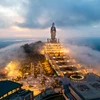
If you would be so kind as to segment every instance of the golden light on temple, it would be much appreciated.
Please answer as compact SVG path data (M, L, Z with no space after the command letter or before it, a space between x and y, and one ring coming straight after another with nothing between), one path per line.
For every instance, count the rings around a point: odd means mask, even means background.
M69 53L69 50L67 49L62 50L66 53Z
M12 61L9 63L8 64L5 68L5 71L8 77L13 78L21 77L22 76L21 72L20 72L18 67L19 63L14 61Z

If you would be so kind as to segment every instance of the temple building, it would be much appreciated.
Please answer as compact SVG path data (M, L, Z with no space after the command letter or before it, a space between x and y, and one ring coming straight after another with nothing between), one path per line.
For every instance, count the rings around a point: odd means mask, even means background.
M0 81L0 100L34 100L33 93L32 91L22 89L21 86L22 88L22 84L17 83L9 80L4 80L6 81Z

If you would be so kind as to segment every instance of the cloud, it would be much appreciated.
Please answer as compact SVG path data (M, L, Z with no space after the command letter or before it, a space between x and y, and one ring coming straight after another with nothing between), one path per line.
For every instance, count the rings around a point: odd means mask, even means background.
M18 61L19 60L22 58L24 59L26 57L26 54L24 53L24 50L21 48L21 46L28 43L29 44L35 42L36 40L30 40L28 42L20 42L20 43L16 43L6 47L7 47L3 48L0 49L0 67L5 67L10 61L16 61L16 60ZM21 41L21 40L16 40L16 41ZM9 41L9 40L8 40ZM15 41L15 40L14 41ZM22 41L23 41L23 40Z
M99 28L100 24L100 15L99 10L100 12L100 5L99 7L100 1L100 0L58 0L60 1L56 0L3 0L1 1L0 2L0 24L0 32L4 27L4 33L0 33L3 34L8 34L8 36L10 36L9 31L8 29L8 32L5 32L5 28L14 27L14 26L19 27L23 30L27 28L28 29L31 31L31 30L44 29L42 30L47 29L51 26L52 22L55 22L57 28L62 29L63 33L67 36L70 35L71 38L72 34L74 35L72 36L100 36L100 32ZM15 34L21 34L19 33L17 31L14 33L12 29L12 33ZM67 30L71 31L69 32L71 33L67 33ZM99 26L97 27L92 27L94 26ZM32 33L30 34L34 34L36 33ZM12 35L14 36L16 35Z
M2 0L4 1L0 1L0 14L5 15L5 17L4 19L9 18L7 19L12 19L12 17L11 17L12 15L14 20L14 16L21 17L26 20L24 20L24 22L11 22L15 25L18 25L19 27L36 28L46 28L50 26L52 22L54 22L56 23L58 27L73 27L83 25L87 25L99 22L100 20L100 15L99 10L100 12L100 5L99 7L100 0L59 0L59 3L58 0ZM3 22L0 26L2 27L3 26L8 23ZM0 18L1 19L2 21L2 18ZM11 25L10 23L9 26Z
M18 19L22 19L21 18L22 13L23 15L23 11L21 9L24 2L22 1L24 0L4 0L0 1L0 28L6 28L12 26L18 21L19 23L20 21L19 22ZM18 20L14 20L16 19L17 19Z
M100 73L99 74L100 68L100 52L92 49L90 47L82 46L83 45L78 46L76 43L76 45L68 44L65 42L66 43L62 42L64 43L63 45L67 48L68 48L70 52L69 52L71 56L75 59L76 59L76 61L85 66L88 68L90 67L87 67L91 65L95 73L95 70L99 75ZM23 49L19 47L22 46L24 44L29 43L29 44L33 42L34 41L29 41L31 42L25 42L17 43L7 47L0 49L0 67L3 67L7 65L5 64L7 64L12 60L16 60L14 61L19 60L22 58L25 58L26 55L25 54L23 51ZM35 39L34 42L36 41Z
M70 54L74 59L75 57L76 61L80 63L84 66L86 66L87 70L88 69L90 65L94 71L95 72L97 72L100 76L99 70L100 72L100 55L99 57L100 53L100 52L92 49L92 48L85 46L80 46L82 45L78 46L76 43L76 45L68 44L64 46L68 47L66 48L69 48L70 52Z
M100 5L99 7L100 0L59 0L59 3L58 0L30 0L26 7L27 9L27 11L24 17L25 18L25 22L23 23L18 23L16 24L20 27L37 28L46 28L50 26L52 22L54 22L56 23L58 27L73 27L83 25L88 25L94 23L96 23L100 21L100 15L99 10L100 12Z

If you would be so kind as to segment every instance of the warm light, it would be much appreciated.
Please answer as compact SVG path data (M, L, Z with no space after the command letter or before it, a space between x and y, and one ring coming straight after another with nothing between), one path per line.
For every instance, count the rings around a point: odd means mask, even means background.
M62 72L65 74L66 74L66 72Z
M20 64L17 62L11 61L5 68L5 70L7 74L8 77L13 78L17 78L19 75L21 77L22 76L20 71L19 70L18 65Z
M68 49L64 49L65 54L66 53L69 53L69 50Z

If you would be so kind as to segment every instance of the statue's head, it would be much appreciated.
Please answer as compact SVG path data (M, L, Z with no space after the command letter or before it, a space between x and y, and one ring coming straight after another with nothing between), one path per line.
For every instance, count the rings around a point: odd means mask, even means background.
M54 25L56 24L52 23L52 27L54 27Z

